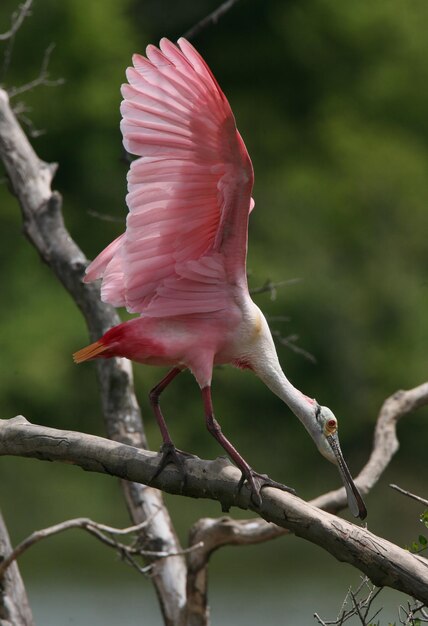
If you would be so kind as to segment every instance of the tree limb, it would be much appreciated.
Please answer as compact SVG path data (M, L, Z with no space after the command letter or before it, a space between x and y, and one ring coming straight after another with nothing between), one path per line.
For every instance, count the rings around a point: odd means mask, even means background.
M146 520L139 524L122 529L112 527L97 523L90 519L82 518L70 519L41 530L35 531L16 546L13 550L9 550L0 563L0 580L11 564L31 547L42 540L71 529L82 529L109 547L119 552L121 558L137 569L141 573L146 574L153 569L152 564L142 568L135 561L135 556L145 557L154 560L180 556L176 553L171 553L163 551L148 551L143 549L138 541L128 545L118 541L116 536L134 535L146 527L151 520ZM185 550L180 555L195 551L200 548L201 544L196 544L190 548Z
M38 158L11 109L7 93L0 88L0 154L10 181L11 188L18 199L23 217L24 233L67 290L84 315L93 341L109 328L119 323L120 319L113 307L101 303L98 286L82 284L82 278L87 260L66 229L62 216L62 199L59 193L51 190L51 183L56 170L56 164L47 164ZM97 368L105 425L108 436L112 439L136 446L147 447L140 411L134 392L131 364L123 358L97 362ZM154 489L128 482L121 482L130 516L135 524L151 518L141 539L147 549L158 549L160 545L165 551L180 553L182 549L161 495ZM186 570L184 557L177 557L155 562L151 578L155 585L166 625L176 625L182 622L186 598ZM153 518L154 511L160 512Z
M24 20L30 13L31 6L33 0L26 0L13 15L12 18L11 28L7 31L0 34L0 41L4 41L13 38L17 31L18 31Z
M7 90L10 98L14 97L42 85L44 86L53 87L64 84L64 78L54 79L50 79L48 68L51 55L55 47L55 44L50 44L46 49L43 57L38 76L33 80L18 87L13 87Z
M207 16L201 20L195 25L184 33L183 37L187 39L192 39L208 26L216 24L220 18L238 2L238 0L226 0L215 10Z
M30 608L24 585L16 563L12 563L5 573L4 577L0 582L0 624L3 626L34 626L33 616ZM12 550L8 533L3 518L0 512L0 564L2 565L6 557Z
M389 486L393 489L406 496L428 507L428 500L410 492L401 488L398 486L394 484L390 484Z
M297 535L322 547L340 561L348 562L363 572L378 586L388 586L408 594L424 603L428 603L428 561L399 547L367 530L323 511L293 495L270 488L264 488L262 506L258 509L251 501L249 489L245 486L237 492L241 472L223 457L211 462L189 457L186 461L186 483L176 468L167 466L163 472L152 481L153 485L169 493L216 500L222 503L223 509L232 506L253 510L266 520L287 529ZM31 424L21 416L8 420L0 420L0 454L72 463L86 470L108 474L136 482L149 483L154 475L159 459L157 454L114 441L72 431L58 430Z

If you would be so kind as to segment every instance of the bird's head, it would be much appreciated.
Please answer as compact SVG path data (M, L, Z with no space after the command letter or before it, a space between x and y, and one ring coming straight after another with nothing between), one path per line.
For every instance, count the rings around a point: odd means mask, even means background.
M363 519L366 517L367 513L363 500L352 478L343 456L340 445L338 435L338 425L336 417L328 407L322 406L316 403L314 409L314 418L313 427L310 432L321 454L338 467L339 472L346 490L349 508L354 516Z

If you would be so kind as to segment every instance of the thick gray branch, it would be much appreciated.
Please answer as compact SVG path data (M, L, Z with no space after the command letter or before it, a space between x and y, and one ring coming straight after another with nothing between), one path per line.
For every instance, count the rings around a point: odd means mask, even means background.
M44 163L37 156L10 108L7 93L0 89L0 156L8 174L12 191L17 197L22 211L25 234L68 291L85 316L91 338L96 339L112 326L118 324L120 320L114 308L101 303L98 286L83 284L81 279L87 263L85 256L72 239L64 224L62 214L62 199L59 193L51 190L51 184L57 165ZM107 433L110 438L139 447L147 447L139 408L134 394L131 364L123 359L111 359L97 364L103 410ZM122 485L130 515L137 524L147 519L151 520L141 537L145 548L178 553L182 550L160 493L153 489L124 481ZM156 562L152 576L158 595L166 624L179 624L182 618L186 595L186 571L184 557L179 556Z
M0 582L0 624L3 626L34 626L34 622L25 589L16 563L12 563L8 568L3 578ZM2 561L10 554L12 550L8 533L2 516L0 512L0 560Z
M276 524L325 549L337 559L351 564L362 571L378 586L388 586L411 595L422 602L428 603L428 561L372 534L368 530L324 512L292 495L270 488L264 489L262 507L258 510L251 502L248 488L244 486L240 493L236 490L241 473L225 459L206 461L191 457L186 462L187 477L185 485L177 468L168 466L152 483L167 493L219 500L224 508L234 505L240 508L254 510L267 521ZM42 460L61 461L77 465L86 470L110 474L131 481L148 483L153 475L159 460L156 454L117 442L76 432L53 429L30 424L22 416L13 419L0 421L0 454L37 458Z

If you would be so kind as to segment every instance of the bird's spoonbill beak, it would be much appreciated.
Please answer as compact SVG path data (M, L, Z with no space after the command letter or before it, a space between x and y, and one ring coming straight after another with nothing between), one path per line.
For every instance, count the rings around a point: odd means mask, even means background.
M364 520L367 515L367 511L364 502L352 478L343 456L340 446L337 432L336 432L326 437L335 456L340 475L346 490L349 509L354 516Z

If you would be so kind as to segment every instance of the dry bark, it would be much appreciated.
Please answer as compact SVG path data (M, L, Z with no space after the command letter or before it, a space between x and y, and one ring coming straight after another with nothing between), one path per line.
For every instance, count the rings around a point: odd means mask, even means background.
M3 626L34 626L33 616L30 607L23 582L16 562L13 562L8 568L0 582L0 624ZM11 551L12 549L7 529L3 517L0 512L0 560L3 561Z

